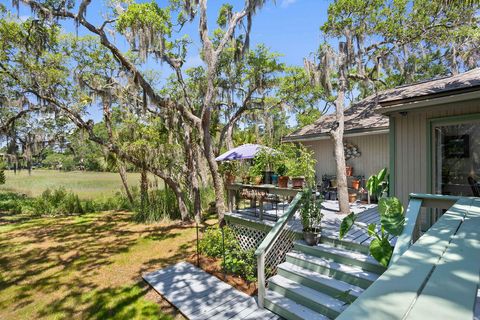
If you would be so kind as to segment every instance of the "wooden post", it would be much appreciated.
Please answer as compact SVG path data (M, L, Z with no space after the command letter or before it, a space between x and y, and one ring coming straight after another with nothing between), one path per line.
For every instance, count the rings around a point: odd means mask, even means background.
M264 308L265 290L266 292L265 285L265 252L262 252L261 254L257 256L257 272L258 294L258 304L260 308Z

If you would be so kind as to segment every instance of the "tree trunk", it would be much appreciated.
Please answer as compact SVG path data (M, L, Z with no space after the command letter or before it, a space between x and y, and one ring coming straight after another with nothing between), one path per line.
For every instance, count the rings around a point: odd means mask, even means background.
M198 179L197 168L195 162L194 156L194 152L192 148L193 143L191 133L191 129L188 125L184 125L185 128L184 133L185 133L184 146L185 155L187 163L187 177L190 182L190 186L189 186L193 200L193 212L195 219L196 223L201 223L202 217L202 213L200 192Z
M141 172L140 190L141 204L140 202L141 207L141 211L145 214L146 212L149 200L148 195L148 180L147 171L144 169L142 169Z
M134 200L129 188L127 180L126 169L124 164L119 161L117 161L117 165L119 174L121 178L127 197L131 205L133 206L134 202Z
M339 50L339 87L337 91L337 96L335 102L335 109L337 126L331 133L334 145L334 152L336 164L337 187L337 191L339 206L339 213L344 214L348 214L350 210L348 199L348 190L346 172L346 168L343 142L344 126L345 93L347 88L346 77L346 72L345 68L346 64L346 52L345 43L340 43Z

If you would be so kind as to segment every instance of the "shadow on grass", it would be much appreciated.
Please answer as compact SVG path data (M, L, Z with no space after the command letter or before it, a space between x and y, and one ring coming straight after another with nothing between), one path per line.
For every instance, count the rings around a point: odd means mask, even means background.
M42 317L52 316L68 319L74 317L103 319L108 318L120 319L143 318L169 319L169 317L161 314L159 306L155 303L145 300L145 294L148 289L139 278L145 272L157 267L174 263L186 257L191 247L195 245L195 241L179 244L174 253L165 258L153 259L142 265L136 276L138 283L122 287L108 286L108 280L98 279L99 269L113 264L115 256L128 252L141 239L152 241L174 240L183 230L193 227L179 224L142 226L132 223L131 214L106 212L101 214L89 214L78 217L63 217L39 219L39 224L32 224L27 228L15 229L0 235L0 309L19 310L37 301L38 294L48 301L38 309L37 316ZM125 284L132 280L131 274L121 274L116 276L125 278ZM10 299L2 297L1 291L9 290ZM14 223L20 223L13 218Z

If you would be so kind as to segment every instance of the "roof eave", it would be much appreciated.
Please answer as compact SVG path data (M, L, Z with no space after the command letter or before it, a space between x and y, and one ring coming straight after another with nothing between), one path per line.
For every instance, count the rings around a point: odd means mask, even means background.
M366 128L356 129L352 129L344 132L344 137L353 137L370 135L381 134L385 134L389 132L389 126L383 126L381 127L372 128L364 129ZM325 140L330 138L329 133L322 133L318 134L310 134L284 137L281 142L305 142L310 141Z
M397 100L393 101L379 102L380 107L375 111L378 113L387 115L396 112L400 112L437 105L475 99L480 98L480 85L471 87L439 93L406 99Z

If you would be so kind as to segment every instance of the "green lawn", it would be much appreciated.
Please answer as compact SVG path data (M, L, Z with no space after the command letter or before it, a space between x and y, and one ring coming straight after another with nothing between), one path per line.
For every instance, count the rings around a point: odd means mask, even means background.
M195 228L177 223L137 224L132 222L130 213L107 212L71 217L49 217L35 218L19 215L0 213L0 319L161 319L182 318L141 280L141 274L155 270L184 259L191 254L195 243Z
M26 170L22 170L15 175L12 170L6 172L7 179L6 184L0 186L0 190L26 194L29 196L38 196L48 188L54 189L62 186L72 191L77 194L83 199L96 199L111 196L123 188L118 173L100 172L85 172L81 171L63 172L52 170L33 170L30 176ZM137 186L140 178L140 173L128 173L128 179L130 186Z

